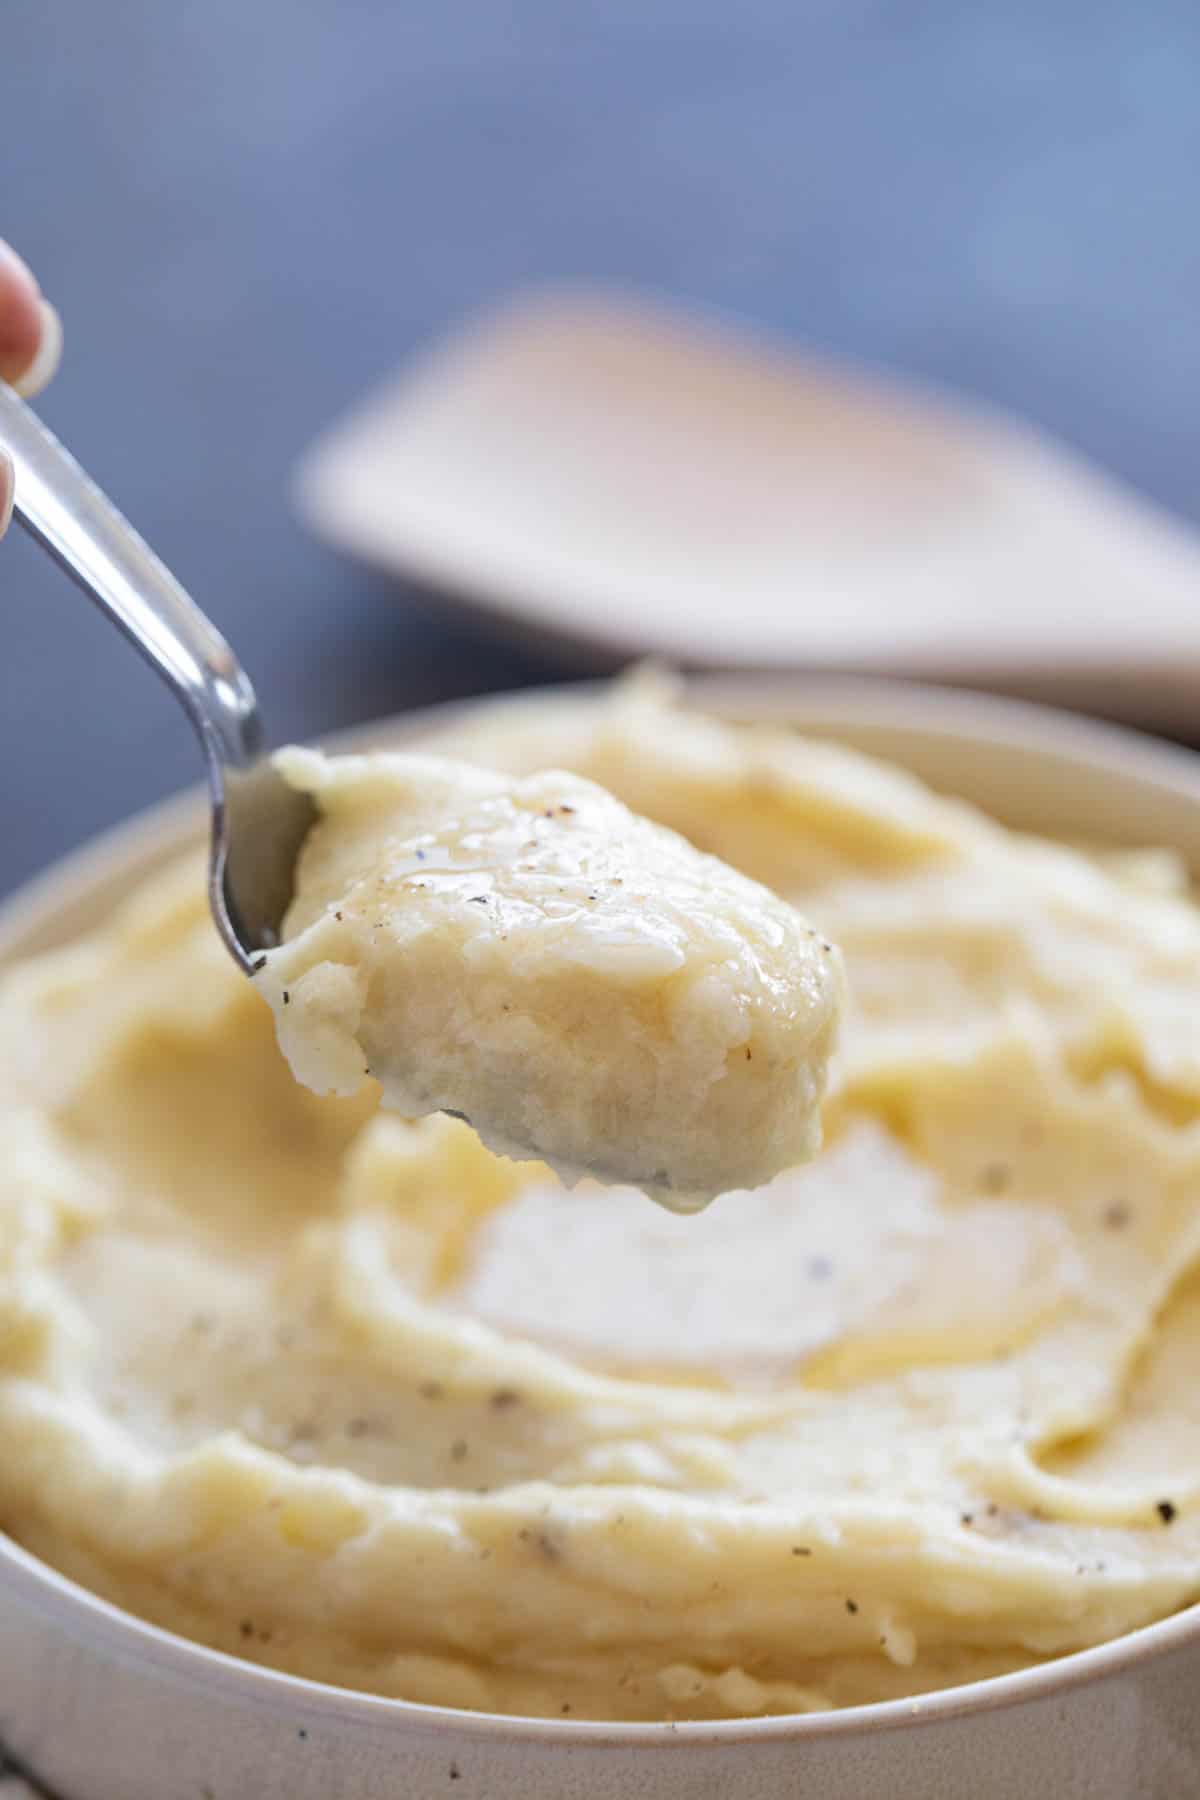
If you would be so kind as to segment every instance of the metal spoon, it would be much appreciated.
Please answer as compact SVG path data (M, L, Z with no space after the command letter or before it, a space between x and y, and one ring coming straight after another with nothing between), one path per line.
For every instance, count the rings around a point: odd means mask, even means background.
M296 857L316 814L312 800L287 787L265 755L265 736L252 684L226 642L153 552L24 402L0 381L0 441L15 469L14 515L120 629L172 690L198 734L206 765L211 807L209 901L218 931L243 973L252 974L261 952L275 944L293 891Z

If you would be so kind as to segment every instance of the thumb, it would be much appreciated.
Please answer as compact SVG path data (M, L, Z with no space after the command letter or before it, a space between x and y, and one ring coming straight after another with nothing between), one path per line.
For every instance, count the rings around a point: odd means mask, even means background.
M13 383L26 374L37 358L43 336L43 323L40 292L35 279L25 263L4 240L0 238L0 379Z
M24 262L4 239L0 239L0 379L11 384L17 393L27 398L39 393L55 373L62 351L62 328L57 312L43 297L35 279Z

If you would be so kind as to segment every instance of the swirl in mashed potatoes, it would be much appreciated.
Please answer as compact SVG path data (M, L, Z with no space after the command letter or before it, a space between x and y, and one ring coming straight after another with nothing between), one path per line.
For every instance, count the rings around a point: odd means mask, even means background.
M1101 858L1012 834L892 769L782 731L739 730L678 710L656 690L633 687L607 699L492 707L424 746L523 778L547 767L572 769L799 906L846 955L851 1000L818 1158L686 1221L649 1206L634 1189L564 1188L546 1168L496 1158L463 1123L379 1111L377 1087L321 1099L292 1080L261 996L232 969L207 920L197 864L158 876L92 937L8 972L0 996L0 1525L46 1561L140 1615L234 1654L333 1683L452 1706L599 1719L719 1718L854 1704L963 1682L1098 1642L1171 1612L1200 1594L1200 921L1171 857Z

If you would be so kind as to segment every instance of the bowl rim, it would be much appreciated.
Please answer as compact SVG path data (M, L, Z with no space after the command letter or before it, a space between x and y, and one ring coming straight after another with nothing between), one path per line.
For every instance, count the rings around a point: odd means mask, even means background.
M270 1710L290 1723L299 1718L380 1728L412 1726L452 1737L518 1743L552 1740L563 1747L665 1749L674 1746L840 1738L963 1719L1024 1703L1048 1701L1200 1641L1200 1602L1095 1646L1005 1674L921 1694L835 1710L716 1721L597 1721L460 1710L340 1687L246 1661L146 1622L73 1581L0 1532L0 1586L20 1593L30 1608L58 1618L70 1639L125 1664L148 1664L152 1674L208 1689L217 1697ZM744 706L764 720L788 723L790 709L837 716L845 728L864 724L1051 756L1086 765L1090 772L1137 777L1200 809L1200 756L1133 729L1080 717L1043 704L892 678L739 673L693 675L685 692L706 710L735 717ZM206 815L204 790L198 786L143 810L55 862L0 901L0 964L36 922L85 895L116 868L155 851L168 855L201 836ZM591 680L449 701L358 726L320 740L342 751L417 737L456 718L597 695L611 683ZM804 729L836 738L839 725L818 719Z

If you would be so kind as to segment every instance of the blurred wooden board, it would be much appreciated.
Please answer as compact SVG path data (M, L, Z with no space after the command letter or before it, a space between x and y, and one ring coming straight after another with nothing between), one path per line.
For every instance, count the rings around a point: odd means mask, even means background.
M1006 688L1185 733L1200 710L1200 539L1189 529L1026 427L889 379L769 344L713 321L597 291L530 295L467 328L408 368L318 442L301 464L296 488L301 514L327 540L384 568L424 581L512 626L619 660L652 655L689 667L786 667L895 673Z

